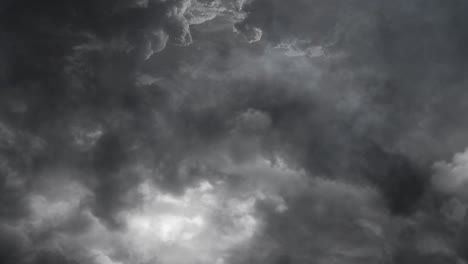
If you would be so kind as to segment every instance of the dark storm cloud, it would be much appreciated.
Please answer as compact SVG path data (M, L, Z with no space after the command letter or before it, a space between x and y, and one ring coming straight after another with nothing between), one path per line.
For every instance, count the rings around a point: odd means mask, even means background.
M459 13L466 8L462 1L447 3L439 1L395 1L388 3L381 1L359 1L351 3L342 1L254 1L248 9L251 13L244 22L257 26L264 30L264 36L274 42L283 42L291 39L306 40L322 46L331 58L337 53L344 52L345 59L336 60L335 65L330 65L329 80L323 85L330 86L336 85L363 91L369 98L371 105L369 111L378 112L384 120L375 135L370 135L380 141L412 140L403 138L392 139L406 133L408 138L413 133L418 133L417 123L428 135L413 140L428 140L432 137L447 141L447 147L455 148L461 142L453 143L448 141L458 137L446 133L457 133L458 129L447 129L444 120L456 118L457 114L463 112L463 99L465 94L463 69L467 65L463 45L466 41L464 25L464 16ZM343 74L351 74L351 80L345 80ZM439 151L431 148L430 152L435 154ZM417 151L421 148L416 148L404 151ZM446 151L445 155L452 153L453 149ZM450 122L462 126L462 122ZM448 102L453 106L445 107ZM300 12L306 9L310 12Z
M276 104L272 114L273 124L281 125L276 128L283 133L285 140L293 143L292 151L298 153L305 167L310 167L311 171L333 177L340 174L355 174L366 177L381 191L389 211L397 215L413 213L429 206L420 202L428 191L429 165L436 160L462 150L466 144L466 137L459 135L467 130L461 116L464 111L466 94L463 70L466 65L465 51L460 44L466 42L465 31L460 25L466 24L459 10L466 8L462 2L448 3L437 1L394 2L390 3L361 1L347 5L344 1L293 1L289 2L273 1L256 1L246 8L251 13L244 22L264 30L263 36L272 43L289 42L293 39L309 42L313 46L322 46L330 64L324 64L327 69L322 78L322 93L332 95L331 104L323 106L308 99L296 98L288 105L284 96L281 104ZM363 99L356 112L343 113L333 105L341 102L332 96L335 91L348 96L351 88ZM427 261L428 257L409 249L395 252L395 262ZM431 261L443 263L450 261L443 257L435 257ZM320 113L316 118L314 112Z
M128 248L119 254L98 252L94 259L80 259L73 248L81 249L93 240L119 249L123 247L113 235L127 230L120 214L139 206L143 198L136 190L147 179L166 192L179 195L202 179L227 181L232 190L228 194L246 192L258 186L284 197L288 210L277 213L273 197L257 206L265 225L254 241L260 249L256 252L240 247L238 254L229 256L233 263L292 263L338 261L346 263L373 263L380 261L399 263L461 263L467 254L464 246L466 198L457 186L464 160L450 157L467 146L465 118L467 96L465 70L467 63L466 3L462 1L315 1L297 0L211 1L159 0L137 1L3 1L0 5L1 26L0 63L0 185L1 223L0 256L5 263L108 263L113 260L134 261ZM284 163L299 175L307 175L304 185L283 181L280 173L263 168L258 156ZM101 231L97 222L102 224L111 234ZM95 237L78 234L96 233Z

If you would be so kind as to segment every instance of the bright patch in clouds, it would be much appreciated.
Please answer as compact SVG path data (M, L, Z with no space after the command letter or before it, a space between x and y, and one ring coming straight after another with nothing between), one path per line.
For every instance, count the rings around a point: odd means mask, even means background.
M274 163L264 158L255 158L237 165L231 161L218 162L219 173L229 177L212 180L208 177L189 187L182 194L174 194L160 188L149 178L138 185L132 192L137 192L143 198L135 207L121 211L117 216L119 222L124 224L122 229L111 229L95 216L86 202L93 198L89 189L82 184L65 177L62 181L55 180L56 189L38 189L37 193L30 197L32 219L22 227L34 233L38 230L60 228L74 222L81 221L86 227L74 233L63 233L59 236L52 236L48 244L74 259L81 259L90 264L149 263L172 264L228 263L232 253L238 248L247 246L262 229L264 222L257 210L258 203L269 204L280 214L288 210L282 195L289 193L288 185L297 185L302 179L302 174L288 168L281 159ZM235 186L236 181L243 182Z
M249 194L244 198L229 197L227 193L223 191L223 183L219 182L214 186L206 181L202 181L198 186L187 189L183 195L178 196L162 192L147 182L140 186L140 191L144 196L144 201L140 207L124 212L121 216L127 224L128 228L126 236L134 249L147 260L154 258L153 254L156 254L158 259L164 263L196 263L200 262L209 263L221 262L230 249L252 238L260 223L255 214L255 204L258 198Z

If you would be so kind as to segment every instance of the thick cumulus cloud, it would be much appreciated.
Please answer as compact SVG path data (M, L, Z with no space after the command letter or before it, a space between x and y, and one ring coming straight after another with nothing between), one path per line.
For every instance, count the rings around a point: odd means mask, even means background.
M0 263L68 263L85 264L152 263L171 264L198 263L229 264L254 263L294 264L299 263L467 263L467 163L466 109L467 21L465 17L468 6L464 1L414 0L409 1L235 0L169 0L35 1L24 0L0 2L0 234Z

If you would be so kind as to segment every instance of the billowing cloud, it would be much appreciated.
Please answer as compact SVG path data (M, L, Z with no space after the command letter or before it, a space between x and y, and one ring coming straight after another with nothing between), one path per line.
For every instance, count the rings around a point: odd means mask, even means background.
M304 263L466 263L468 259L466 244L467 181L466 86L467 51L466 16L467 5L461 1L444 2L435 0L388 1L254 0L168 0L40 1L23 0L0 2L0 168L0 263L29 264L56 263L89 264L182 264L186 263L221 264L261 263L287 264Z

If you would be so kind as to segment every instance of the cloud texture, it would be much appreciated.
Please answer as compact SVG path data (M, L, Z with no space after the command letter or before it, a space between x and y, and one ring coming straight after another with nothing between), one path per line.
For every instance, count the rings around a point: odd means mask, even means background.
M468 135L465 114L468 109L465 69L468 65L467 3L461 0L359 1L330 0L86 0L4 1L0 5L0 263L11 264L150 264L218 264L271 263L275 264L330 263L451 263L468 263L467 234Z

